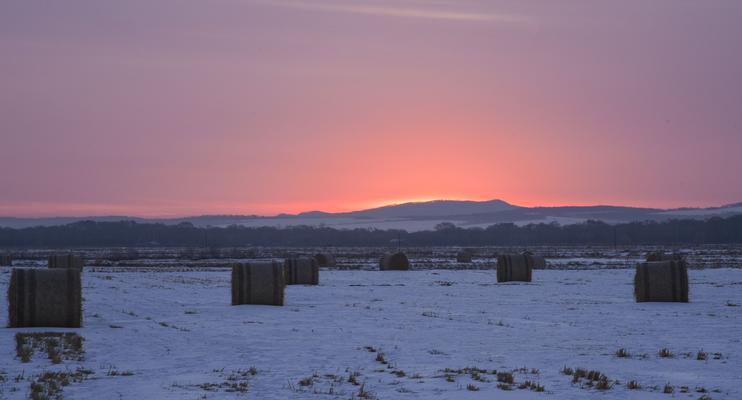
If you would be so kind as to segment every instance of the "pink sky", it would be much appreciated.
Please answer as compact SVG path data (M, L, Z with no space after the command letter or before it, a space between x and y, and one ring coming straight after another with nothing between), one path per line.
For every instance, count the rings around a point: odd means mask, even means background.
M67 1L5 0L0 11L0 215L25 216L120 214L154 216L230 213L267 214L312 210L341 211L397 202L440 198L480 200L498 198L520 205L612 204L661 207L712 206L742 201L742 46L742 1L604 1L382 0L189 0Z

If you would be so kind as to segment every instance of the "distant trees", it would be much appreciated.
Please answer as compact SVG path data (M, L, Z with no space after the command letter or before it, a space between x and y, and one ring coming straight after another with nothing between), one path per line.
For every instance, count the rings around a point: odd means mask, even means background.
M136 223L131 221L109 222L84 221L61 226L37 227L18 229L0 228L0 247L73 247L77 246L120 247L174 246L216 248L251 246L386 246L399 240L404 246L447 245L473 246L496 245L516 245L601 244L605 245L660 244L742 243L742 215L725 218L716 217L705 220L681 220L634 222L614 225L592 220L580 224L562 225L555 223L530 224L521 226L510 223L495 224L485 228L460 228L449 222L440 223L431 231L409 232L402 230L359 229L341 230L325 227L298 226L286 228L233 226L200 228L188 223L169 225L154 223ZM122 254L121 257L130 257L134 254Z
M455 224L454 224L450 222L443 222L436 224L434 228L437 231L447 231L455 230L456 228Z

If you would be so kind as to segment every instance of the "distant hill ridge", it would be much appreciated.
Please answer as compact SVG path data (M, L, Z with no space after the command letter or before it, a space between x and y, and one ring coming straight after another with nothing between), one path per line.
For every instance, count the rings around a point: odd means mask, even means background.
M297 214L281 214L274 216L240 215L208 215L174 218L149 218L122 216L63 217L33 218L0 217L0 227L19 228L35 226L57 226L85 220L98 221L120 221L124 220L170 224L191 223L196 226L226 226L230 225L259 226L283 226L310 225L340 228L355 228L360 227L384 229L405 229L411 231L433 229L439 222L451 222L462 227L483 227L498 223L552 223L569 224L582 222L586 220L599 220L609 223L654 220L659 221L676 218L704 218L742 214L742 202L719 207L662 209L606 205L584 206L557 206L525 207L514 205L502 200L495 199L486 201L452 200L438 200L397 204L350 212L331 213L320 211L310 211Z

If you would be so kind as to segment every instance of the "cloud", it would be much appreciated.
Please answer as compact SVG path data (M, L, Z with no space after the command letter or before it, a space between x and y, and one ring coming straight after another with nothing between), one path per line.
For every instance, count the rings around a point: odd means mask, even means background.
M523 16L511 14L486 12L469 12L445 10L417 7L401 7L381 4L375 5L365 2L364 3L347 1L342 3L332 3L324 1L280 0L252 0L255 3L302 9L355 14L404 18L410 18L470 22L489 22L511 24L527 24L530 20Z

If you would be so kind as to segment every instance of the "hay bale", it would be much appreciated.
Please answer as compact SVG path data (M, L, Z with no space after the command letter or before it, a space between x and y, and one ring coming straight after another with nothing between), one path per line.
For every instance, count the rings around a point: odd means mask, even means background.
M456 258L457 262L460 263L470 263L472 262L473 254L470 252L466 250L462 250L457 253Z
M8 293L9 315L9 327L82 327L82 304L80 271L76 269L12 269Z
M667 254L661 251L656 252L651 252L647 254L646 259L647 262L672 261L684 261L684 256L677 254Z
M538 269L545 269L546 267L546 262L544 257L539 255L532 255L531 257L533 264L533 268Z
M689 292L687 266L685 262L680 260L673 260L669 261L647 262L637 264L634 281L635 298L637 302L688 302L688 294Z
M533 268L538 269L544 269L546 268L546 264L545 259L543 256L537 255L530 251L524 251L523 254L529 256L532 260L532 264Z
M319 285L319 265L315 258L287 258L284 263L284 268L286 283L286 285L293 285L297 284L310 285Z
M497 259L497 281L501 282L518 281L531 282L532 278L533 260L532 256L525 254L506 254L504 255L499 255Z
M232 282L232 305L248 304L271 305L282 306L284 302L284 295L285 279L283 266L277 262L273 261L271 262L249 263L233 264L231 280Z
M329 253L319 253L314 256L314 258L320 267L335 267L336 265L336 261L333 255Z
M10 255L0 255L0 266L12 266L12 256Z
M380 271L395 270L410 270L410 264L408 259L406 255L402 252L397 252L384 255L380 260Z
M70 268L75 269L82 270L84 264L82 258L78 256L71 254L65 255L53 255L49 256L48 261L48 268Z
M544 257L539 255L534 255L532 254L528 256L531 258L533 268L538 269L545 269L546 267L546 262Z

